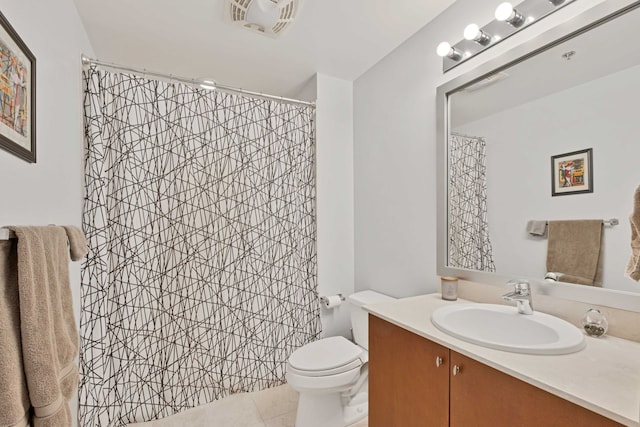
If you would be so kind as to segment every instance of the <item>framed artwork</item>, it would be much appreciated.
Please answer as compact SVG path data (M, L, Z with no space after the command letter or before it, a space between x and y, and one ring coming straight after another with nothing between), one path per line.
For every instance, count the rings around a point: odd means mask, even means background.
M593 179L592 148L556 155L551 157L552 185L552 196L586 193L593 193Z
M30 163L36 163L35 101L36 61L34 56L4 16L0 12L0 147L14 155Z

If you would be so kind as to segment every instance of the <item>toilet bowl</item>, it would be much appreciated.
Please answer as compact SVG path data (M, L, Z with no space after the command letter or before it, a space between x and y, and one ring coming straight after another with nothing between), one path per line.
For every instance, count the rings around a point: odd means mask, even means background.
M345 427L366 417L368 412L368 313L361 307L365 305L394 299L372 291L363 291L351 295L346 299L350 305L351 321L355 343L340 336L324 338L305 345L293 352L288 360L286 378L290 386L299 393L299 399L295 427Z

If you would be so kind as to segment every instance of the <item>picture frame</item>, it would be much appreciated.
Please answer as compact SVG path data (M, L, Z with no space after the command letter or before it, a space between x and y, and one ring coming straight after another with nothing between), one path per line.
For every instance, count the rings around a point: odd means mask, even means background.
M593 163L592 148L580 150L551 156L552 192L552 196L593 193Z
M35 57L3 14L0 11L0 148L30 163L36 163L36 61Z

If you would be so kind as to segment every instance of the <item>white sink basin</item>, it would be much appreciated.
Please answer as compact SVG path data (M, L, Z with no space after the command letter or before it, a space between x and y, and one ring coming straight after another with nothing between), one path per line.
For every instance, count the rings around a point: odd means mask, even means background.
M432 322L437 328L450 335L468 342L487 347L511 352L531 354L546 354L553 355L577 352L585 347L584 335L580 329L561 319L544 313L536 312L531 315L518 314L516 307L490 304L459 304L442 307L434 311L431 318Z

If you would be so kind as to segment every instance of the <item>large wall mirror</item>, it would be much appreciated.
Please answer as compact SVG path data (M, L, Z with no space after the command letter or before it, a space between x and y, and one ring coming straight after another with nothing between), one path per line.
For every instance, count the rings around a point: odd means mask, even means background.
M640 284L624 275L631 254L629 216L632 212L634 192L640 184L640 51L634 34L640 26L640 2L609 0L536 39L440 87L438 91L439 109L439 201L438 274L457 276L468 280L498 284L516 276L529 278L541 293L640 312ZM530 234L527 225L540 225L547 221L577 220L581 219L619 219L619 225L603 225L600 245L599 280L596 286L544 280L548 272L547 255L549 241L546 228L543 235Z

